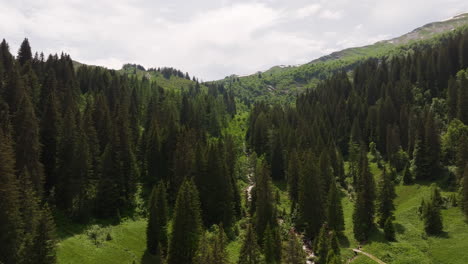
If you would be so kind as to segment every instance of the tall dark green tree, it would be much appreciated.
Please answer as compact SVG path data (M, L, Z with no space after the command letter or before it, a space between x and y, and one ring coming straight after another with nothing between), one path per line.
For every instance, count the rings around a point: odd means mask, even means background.
M19 104L18 109L14 115L13 123L15 139L16 165L18 175L19 174L26 174L30 176L36 192L39 196L43 193L44 175L43 166L40 161L41 145L39 141L40 136L39 129L39 123L29 96L27 94L23 94Z
M53 264L57 262L56 255L56 235L55 224L52 215L47 203L41 211L39 216L38 223L37 235L34 242L34 257L32 257L34 263L43 264Z
M187 179L181 186L178 192L177 198L174 210L173 223L168 252L168 256L167 260L168 264L193 263L193 259L197 250L202 230L199 197L196 187L192 180Z
M299 175L300 163L297 151L293 149L289 156L289 158L286 175L288 184L288 192L292 203L292 207L295 208L297 203L298 203L299 181Z
M373 179L373 175L370 173L367 157L367 153L362 150L360 156L360 166L359 173L357 181L356 190L356 198L354 207L353 218L353 230L356 240L361 241L361 242L367 240L370 232L374 224L374 212L375 208L374 204L375 196L375 184Z
M378 185L377 209L378 223L381 228L383 229L388 218L393 219L393 211L396 209L392 200L396 197L394 185L391 178L390 174L386 172L385 167Z
M256 183L255 188L256 196L255 227L256 231L258 235L259 240L261 241L268 225L272 227L276 227L276 214L274 205L274 201L271 183L270 170L265 160L264 159L260 159L257 164L256 173Z
M326 214L327 212L327 222L330 229L335 231L335 232L339 233L343 232L345 227L344 222L344 217L339 190L337 189L336 182L333 178L331 181L330 188L328 192L327 209Z
M259 246L258 246L257 242L257 238L251 224L250 223L247 227L244 239L243 240L239 259L237 263L240 264L259 264L263 263L262 257Z
M325 219L325 212L323 194L320 176L317 167L317 162L312 153L306 152L304 155L304 160L301 169L299 189L299 225L304 227L306 236L311 239L313 239L317 236L322 224Z
M0 248L0 262L7 264L19 263L20 252L22 241L22 221L20 211L20 201L19 184L15 175L15 163L12 145L12 140L8 134L0 126L0 187L0 244L2 245ZM1 120L0 116L0 122L5 122L8 120ZM0 115L6 114L0 112Z
M20 49L19 49L17 58L20 65L23 65L27 62L32 60L32 54L31 47L27 38L25 38L22 43Z
M146 232L147 238L147 249L151 254L155 254L161 252L166 252L168 239L167 238L167 232L168 210L166 188L164 183L160 182L158 185L153 188L149 201L149 213L148 224Z
M301 241L297 238L295 233L291 231L290 233L289 231L288 239L283 250L282 257L283 255L282 262L282 263L287 264L303 264L306 257L305 253L302 247Z

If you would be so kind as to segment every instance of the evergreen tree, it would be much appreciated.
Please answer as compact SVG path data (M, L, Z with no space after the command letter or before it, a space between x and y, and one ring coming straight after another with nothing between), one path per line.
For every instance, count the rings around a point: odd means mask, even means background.
M327 262L327 258L330 247L329 231L328 227L327 223L323 224L320 230L317 242L316 248L315 250L319 258L317 262L320 264L326 264Z
M159 253L160 251L165 252L167 247L167 209L167 197L165 184L161 182L156 186L154 186L149 201L149 213L148 224L146 232L147 236L147 248L150 253L153 254Z
M31 48L29 42L27 38L25 38L22 43L20 48L18 52L18 56L17 58L20 65L24 65L27 62L32 60L32 53Z
M263 250L265 257L265 261L268 263L280 263L281 259L281 241L282 241L278 231L278 228L272 228L268 224L267 227L263 236L263 246L264 250Z
M257 239L255 233L251 224L250 223L247 227L244 239L243 238L242 246L240 252L240 256L238 262L238 264L258 264L263 263L262 260L262 255L261 255L259 247L257 243Z
M198 192L192 180L185 180L182 184L178 192L177 198L174 210L173 225L168 251L168 264L174 264L185 263L189 264L193 262L194 257L199 244L199 241L202 230L201 222L200 207Z
M222 226L220 226L217 231L216 233L216 237L214 239L212 249L213 253L212 262L208 262L210 263L217 264L227 264L229 263L228 258L228 254L226 250L227 242L227 237Z
M18 111L15 113L13 121L15 140L16 163L17 173L20 174L28 174L34 186L36 193L40 196L42 195L44 180L43 164L40 161L41 146L39 140L39 127L38 120L35 114L34 108L28 95L24 94L18 106Z
M425 135L424 142L426 150L426 161L428 165L427 172L428 173L427 177L434 179L437 177L440 171L440 154L441 150L440 143L440 136L436 126L434 117L432 111L430 111L426 119L425 128Z
M298 155L296 150L294 148L289 156L289 160L287 168L287 174L288 190L289 196L291 200L293 209L295 208L298 201L299 178L299 173L300 163Z
M336 231L334 232L340 233L344 231L344 216L339 191L337 188L336 183L334 179L331 180L330 188L328 192L327 213L327 221L330 229Z
M317 170L316 161L311 152L305 153L304 161L301 167L299 190L299 224L305 228L305 236L312 239L318 235L321 226L325 219L324 200L322 197L323 193L319 174Z
M280 140L279 135L275 134L271 137L273 138L271 156L271 168L272 178L276 180L283 180L285 175L285 173L283 151Z
M393 202L393 200L396 196L393 181L392 183L391 177L386 171L385 167L384 169L379 182L378 191L379 189L377 200L377 214L379 218L378 223L381 228L384 228L385 223L389 218L393 219L393 212L395 209Z
M282 262L282 263L287 264L303 264L306 257L305 253L302 247L302 245L299 239L298 239L293 231L290 231L288 237L288 241L287 241L283 250L282 257L283 255Z
M375 188L373 177L369 169L368 163L367 156L365 151L361 151L360 166L359 174L358 179L358 183L356 187L356 197L355 206L353 214L353 228L355 239L361 242L367 240L370 232L374 224L374 210Z
M34 263L43 264L53 264L57 262L55 249L56 247L56 243L55 224L50 210L47 204L46 204L40 213L38 221L38 225L37 236L34 241L34 257L32 257Z
M440 194L437 189L437 188L434 184L431 188L431 193L430 197L428 201L423 200L422 205L422 217L424 224L424 229L427 234L434 235L440 234L442 232L443 228L442 218L440 210L441 209L440 202Z
M0 248L0 262L7 264L19 263L20 251L22 239L22 221L20 211L20 201L19 184L14 173L15 163L11 139L1 127L0 128L0 196L0 244L2 245ZM0 122L6 122L6 120L0 120Z
M275 227L276 225L276 214L275 209L270 175L270 171L264 159L260 159L257 164L256 173L256 178L255 191L256 195L255 218L255 227L258 237L260 241L263 239L263 235L268 225Z

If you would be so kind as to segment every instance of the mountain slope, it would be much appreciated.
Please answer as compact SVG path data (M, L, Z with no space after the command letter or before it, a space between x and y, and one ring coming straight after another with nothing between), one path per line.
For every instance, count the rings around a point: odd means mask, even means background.
M254 74L242 77L234 75L229 76L222 80L216 81L232 88L238 98L248 104L257 101L281 102L293 100L295 94L307 88L311 88L315 86L317 82L326 78L339 71L350 71L360 62L371 57L376 57L376 58L398 54L412 50L415 46L424 43L430 44L431 42L443 39L444 35L459 29L464 28L468 25L468 13L458 15L446 20L427 24L399 37L378 42L372 45L347 49L329 54L314 60L309 63L298 66L276 66L264 72L258 72Z

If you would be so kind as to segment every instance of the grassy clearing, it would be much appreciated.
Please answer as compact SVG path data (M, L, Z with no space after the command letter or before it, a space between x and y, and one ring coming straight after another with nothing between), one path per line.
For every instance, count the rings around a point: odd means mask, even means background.
M75 263L84 264L101 263L99 264L112 263L154 263L154 259L150 256L145 254L146 244L146 237L145 233L146 227L146 220L143 219L139 220L129 220L114 226L108 226L105 228L106 232L104 239L100 239L100 245L96 245L93 240L88 235L86 231L81 233L62 238L58 246L57 255L58 259L58 263L69 264ZM110 235L111 240L106 241L107 231ZM61 232L65 231L62 228Z

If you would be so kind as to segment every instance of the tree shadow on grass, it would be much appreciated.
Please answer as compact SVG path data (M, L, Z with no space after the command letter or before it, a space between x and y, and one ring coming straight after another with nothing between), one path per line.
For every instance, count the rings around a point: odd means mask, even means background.
M406 230L406 228L404 226L399 223L394 223L394 225L396 233L401 234L405 232Z
M141 260L141 264L157 264L161 263L159 256L156 256L151 254L146 250Z
M349 248L350 246L350 242L348 238L348 237L343 234L339 234L338 237L339 243L341 247Z

